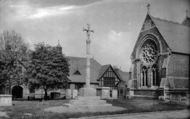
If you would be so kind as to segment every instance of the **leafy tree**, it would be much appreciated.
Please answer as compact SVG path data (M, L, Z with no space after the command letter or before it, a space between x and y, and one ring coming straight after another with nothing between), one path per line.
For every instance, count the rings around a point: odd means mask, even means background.
M41 43L41 44L36 45L35 49L36 50L31 53L31 59L28 72L30 75L30 77L28 81L30 86L30 87L37 88L37 89L40 88L44 89L45 95L44 94L44 99L47 99L47 93L48 89L65 88L67 84L69 73L69 67L68 63L61 50L60 47L52 47Z
M0 83L1 81L0 85L8 85L9 87L9 94L11 91L11 85L14 83L22 83L21 79L23 79L24 75L24 66L26 69L25 62L29 61L28 60L27 56L28 54L28 46L24 41L20 35L14 31L4 31L0 36Z

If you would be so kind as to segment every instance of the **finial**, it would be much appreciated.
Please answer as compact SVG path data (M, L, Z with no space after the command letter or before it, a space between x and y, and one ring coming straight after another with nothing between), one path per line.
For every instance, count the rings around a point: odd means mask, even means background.
M150 4L148 2L147 7L147 13L150 14Z

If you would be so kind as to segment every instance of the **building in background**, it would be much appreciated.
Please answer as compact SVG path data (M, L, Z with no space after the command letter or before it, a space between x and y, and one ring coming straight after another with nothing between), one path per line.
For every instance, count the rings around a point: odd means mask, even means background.
M96 59L91 58L90 77L90 83L91 87L93 87L97 89L97 94L98 96L102 96L102 98L118 98L118 89L120 85L125 85L126 87L126 82L128 79L129 78L124 75L124 72L119 69L113 68L110 64L108 65L102 65L95 60ZM68 98L74 98L79 95L79 89L85 86L86 70L86 58L82 57L73 57L69 56L68 59L68 61L70 65L70 76L68 77L70 80L67 91L68 95Z
M108 65L102 65L94 59L92 57L90 61L91 62L90 71L90 85L95 88L97 89L97 95L102 97L103 98L116 98L123 96L124 98L125 94L124 91L120 91L122 90L126 90L124 89L127 85L127 83L126 83L129 79L127 74L129 73L125 72L124 72L117 68L113 68L110 64ZM48 94L50 98L61 98L65 97L66 94L68 99L69 98L74 98L80 95L79 92L80 89L85 86L86 70L86 58L84 57L80 57L68 56L65 58L67 58L69 65L69 75L68 79L69 79L68 85L66 90L64 89L60 89L50 90L49 89ZM10 82L11 88L11 92L14 98L16 99L20 99L25 98L23 99L32 98L43 98L44 94L44 90L40 89L31 90L29 89L27 84L23 82L24 80L14 80ZM9 92L9 86L7 82L4 87L0 86L0 92L1 94ZM61 51L62 49L60 45L58 43L57 49Z

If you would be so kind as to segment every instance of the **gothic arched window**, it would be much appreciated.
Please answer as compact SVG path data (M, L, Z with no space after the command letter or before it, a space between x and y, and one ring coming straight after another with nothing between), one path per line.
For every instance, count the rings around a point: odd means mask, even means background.
M153 86L157 86L157 74L158 76L157 71L157 67L154 65L152 68L152 82Z
M147 86L148 80L148 73L147 75L148 72L146 67L144 66L142 69L142 73L141 77L142 75L141 80L142 83L140 84L143 86Z
M157 63L156 65L158 57L159 49L158 43L156 41L154 37L150 37L145 40L141 46L140 50L139 51L139 57L142 64L140 65L142 65L141 74L141 86L151 87L154 86L158 86L158 74Z

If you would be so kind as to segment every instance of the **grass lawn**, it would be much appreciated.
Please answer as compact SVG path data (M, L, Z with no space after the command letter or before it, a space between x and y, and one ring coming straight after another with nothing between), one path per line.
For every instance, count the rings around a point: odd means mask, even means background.
M118 100L108 100L108 103L112 103L112 105L117 106L123 107L127 109L126 110L120 113L127 113L144 112L150 112L159 111L176 110L187 109L188 107L187 105L172 103L165 103L165 102L153 99L145 99L141 98L138 98L134 99Z
M74 114L58 113L44 112L43 110L46 108L56 106L60 106L64 104L69 102L69 100L59 100L41 101L43 102L37 101L13 101L13 104L15 104L11 107L2 107L1 106L0 111L7 112L7 113L11 119L66 119L70 117L93 116L91 115L115 114L119 114L126 113L139 112L156 111L169 110L173 110L184 109L188 107L184 105L172 104L164 103L157 100L143 99L131 99L129 100L108 100L107 99L108 103L112 103L113 105L122 107L126 108L126 110L112 113L111 112L103 113L99 112L95 113L78 113ZM0 117L3 119L5 118Z

